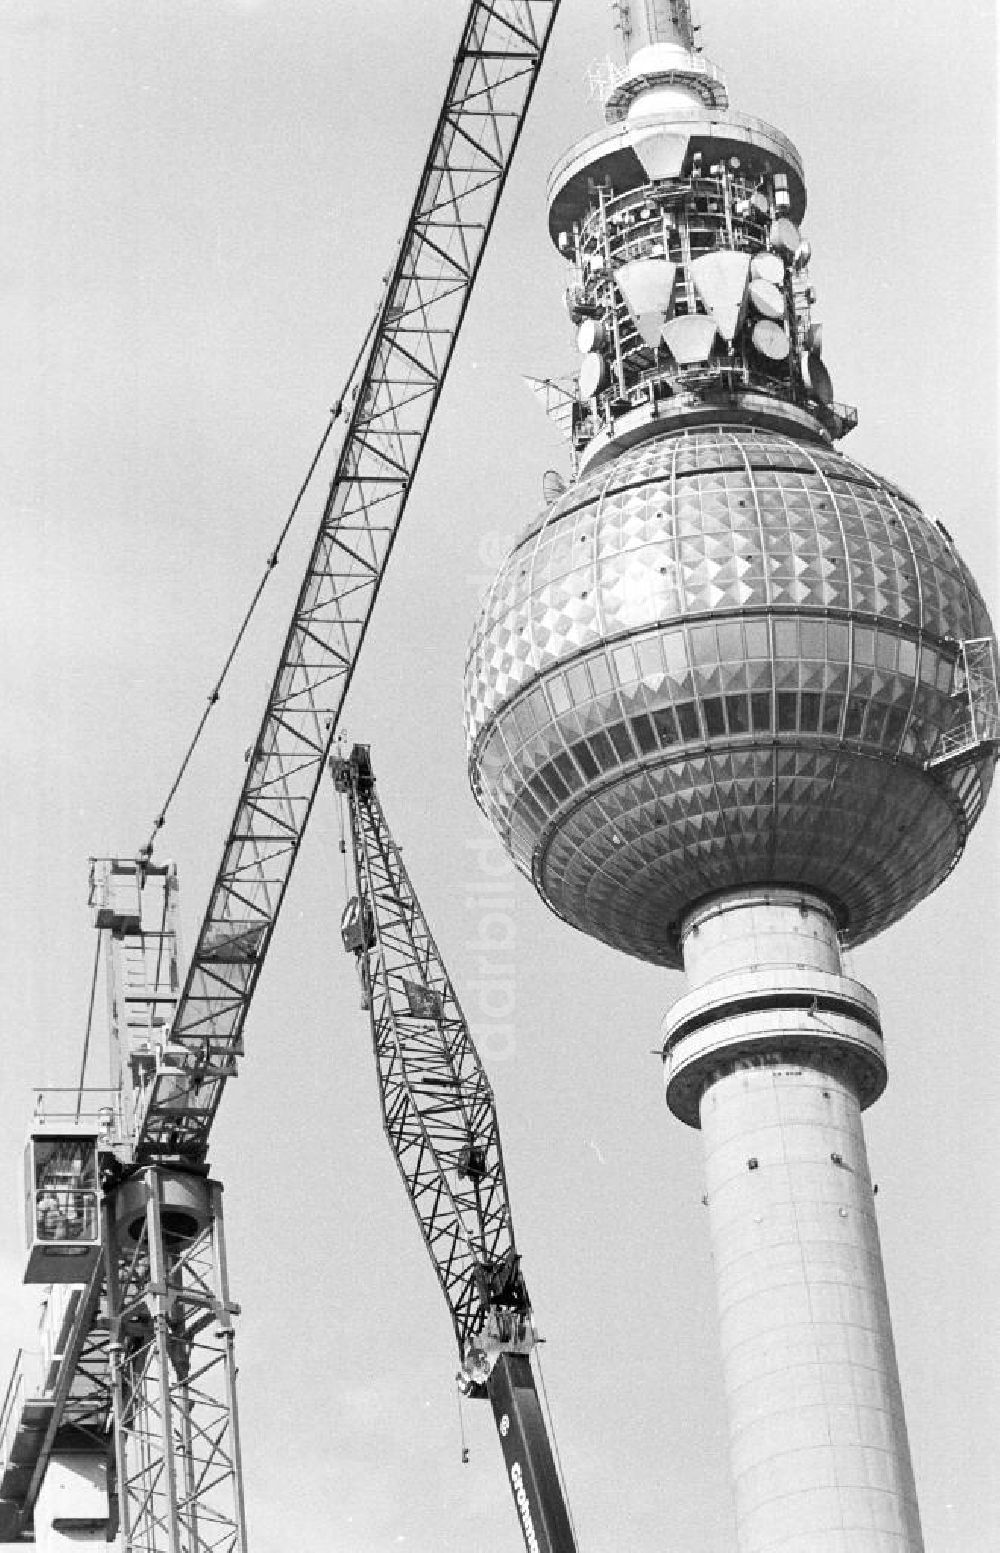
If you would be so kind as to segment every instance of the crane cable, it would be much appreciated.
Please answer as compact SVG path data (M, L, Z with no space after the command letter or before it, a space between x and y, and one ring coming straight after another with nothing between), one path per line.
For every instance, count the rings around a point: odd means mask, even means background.
M456 1396L460 1429L461 1449L461 1462L464 1466L469 1464L470 1455L465 1428L465 1419L463 1411L463 1396L461 1390L457 1384L458 1377L456 1377Z
M281 549L325 450L335 424L343 412L345 399L384 310L385 298L384 292L345 381L342 394L333 406L318 445L273 549L267 559L264 570L215 683L173 781L152 825L146 845L140 849L138 856L140 863L148 863L152 856L156 836L166 823L166 816L202 735L210 713L219 701L222 689L268 580L278 564Z
M339 851L343 860L343 877L345 902L349 900L351 895L347 856L345 812L350 801L350 795L342 792L336 792L339 832ZM344 759L344 736L340 733L337 740L337 753L338 759ZM353 840L353 825L351 829L352 839L352 862L354 857Z
M98 933L90 988L89 1003L77 1092L75 1119L79 1123L81 1111L85 1076L89 1054L92 1031L97 981L102 943L104 934Z

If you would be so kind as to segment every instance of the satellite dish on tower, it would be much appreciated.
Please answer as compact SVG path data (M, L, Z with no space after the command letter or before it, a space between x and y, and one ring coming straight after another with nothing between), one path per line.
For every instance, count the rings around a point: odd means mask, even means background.
M593 398L607 383L607 363L601 354L591 351L584 356L579 375L579 384L580 394L583 399Z
M805 343L808 353L812 356L821 356L823 347L823 324L815 323L809 325L805 333Z
M579 329L577 337L578 349L585 355L593 351L600 351L606 343L606 331L603 322L599 319L588 318L584 320Z
M749 290L749 300L754 310L761 318L781 322L785 320L785 297L779 287L767 280L757 279L751 282Z
M762 318L755 324L752 335L752 343L757 352L772 363L787 362L790 348L789 336L782 324L767 318Z
M772 250L792 259L800 247L802 240L798 227L788 217L779 217L772 222L769 235L769 243Z
M832 404L834 397L832 380L826 367L818 355L808 354L802 358L802 373L804 381L812 394L823 404Z
M765 281L772 285L779 287L783 286L785 275L785 269L783 261L777 254L764 251L753 256L750 268L751 279Z

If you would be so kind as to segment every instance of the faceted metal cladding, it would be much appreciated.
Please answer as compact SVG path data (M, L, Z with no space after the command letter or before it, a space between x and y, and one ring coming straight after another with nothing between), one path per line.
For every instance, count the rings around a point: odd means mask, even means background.
M518 540L489 593L471 643L466 680L466 719L473 789L516 863L557 913L582 930L645 960L680 967L680 915L714 891L754 884L792 883L819 892L834 907L846 943L863 941L909 910L951 871L988 793L994 758L988 747L952 766L927 771L925 762L961 711L953 697L960 640L992 635L986 608L948 534L899 489L822 443L739 425L715 425L648 440L577 482Z

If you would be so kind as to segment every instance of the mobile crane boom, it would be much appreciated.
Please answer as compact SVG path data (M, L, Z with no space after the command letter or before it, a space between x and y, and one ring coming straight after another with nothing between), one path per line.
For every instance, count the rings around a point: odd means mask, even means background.
M381 808L367 746L355 745L348 756L330 762L335 787L347 802L356 893L346 907L341 927L345 948L356 956L372 1033L384 1127L452 1318L460 1355L459 1385L467 1395L490 1398L527 1553L576 1553L576 1544L530 1362L535 1339L531 1307L516 1248L494 1097L454 989Z

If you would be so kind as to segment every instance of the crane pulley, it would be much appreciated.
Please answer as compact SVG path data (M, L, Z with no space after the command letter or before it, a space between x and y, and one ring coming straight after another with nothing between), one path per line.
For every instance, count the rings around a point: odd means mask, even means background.
M371 1030L384 1127L452 1319L460 1353L459 1388L468 1396L490 1398L527 1553L576 1553L576 1542L530 1363L536 1340L531 1306L516 1246L494 1096L452 983L382 809L367 746L355 745L349 754L330 761L334 786L347 802L356 893L341 919L344 948L356 957Z

